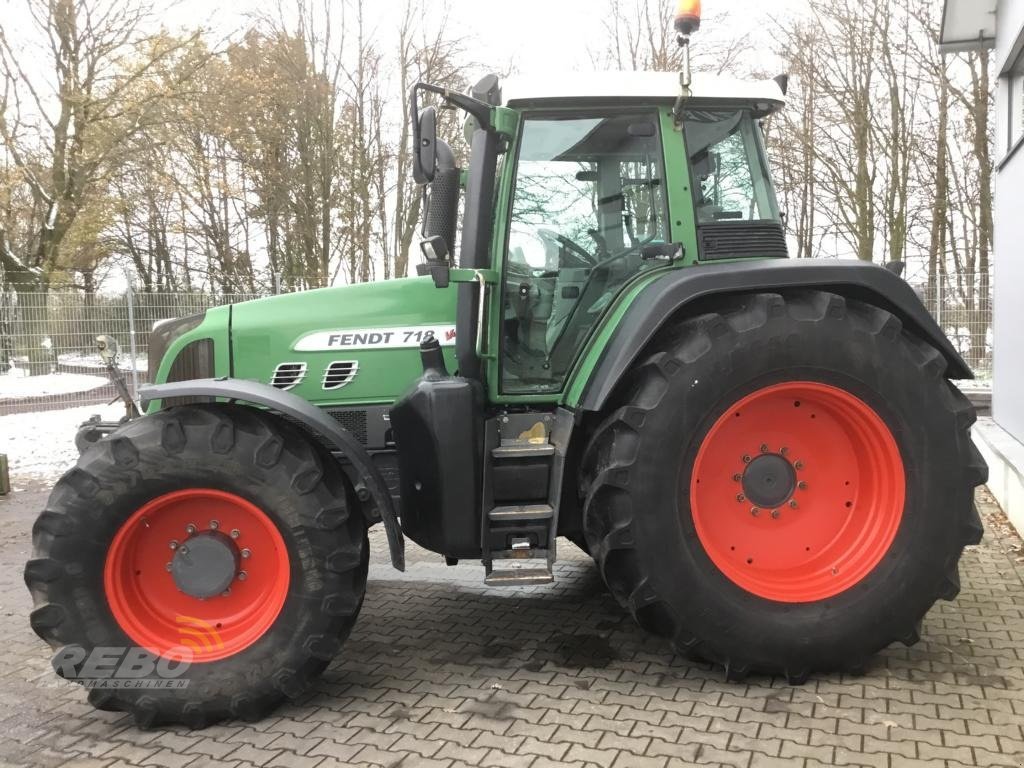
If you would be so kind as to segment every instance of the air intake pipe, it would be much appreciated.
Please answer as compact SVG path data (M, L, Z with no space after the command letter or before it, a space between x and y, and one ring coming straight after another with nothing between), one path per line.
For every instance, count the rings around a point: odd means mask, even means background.
M438 140L436 144L437 165L433 180L429 186L423 232L424 237L442 236L450 254L454 254L458 211L461 169L456 166L454 154L446 142Z

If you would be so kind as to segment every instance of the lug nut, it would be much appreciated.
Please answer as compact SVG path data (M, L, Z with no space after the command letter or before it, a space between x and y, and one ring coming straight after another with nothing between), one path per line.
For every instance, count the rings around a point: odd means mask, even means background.
M742 479L742 475L738 473L737 473L733 475L732 479L736 482L740 482Z
M215 530L219 528L219 521L215 520L211 520L209 526L212 530Z
M794 468L798 470L804 469L803 468L803 463L801 460L797 460L794 464Z
M232 529L230 533L231 538L235 539L239 538L241 532L237 529Z
M794 509L798 508L798 504L796 500L795 499L791 499L788 503L790 508Z
M777 509L773 509L770 514L773 519L778 519L780 515L779 510Z
M752 507L750 511L752 516L753 516L757 517L760 513L760 509L757 507Z
M197 529L196 525L190 522L185 529L187 534L191 535L196 533Z
M247 579L247 572L245 571L240 571L237 576L238 580L243 581Z
M767 453L768 451L768 445L763 443L760 446L760 452L763 453Z
M745 500L745 495L741 493L736 495L736 499L739 503Z
M165 566L165 571L166 569L169 573L171 571L173 567L171 562L167 562Z
M243 548L240 553L241 557L244 558L249 558L251 555L251 551L247 548Z
M742 461L745 463L749 463L751 461L751 457L748 455L744 454L742 457Z
M784 455L788 454L789 449L787 449L789 448L784 446L780 448L780 455Z
M169 543L169 548L172 550L176 550L179 546L179 542L176 540L171 540Z
M227 587L221 594L221 595L226 597L230 595L231 589L230 591L230 587Z
M187 546L182 545L179 550L182 555L187 555L189 551Z
M802 490L806 490L808 486L808 484L804 481L800 481L798 484L798 489Z

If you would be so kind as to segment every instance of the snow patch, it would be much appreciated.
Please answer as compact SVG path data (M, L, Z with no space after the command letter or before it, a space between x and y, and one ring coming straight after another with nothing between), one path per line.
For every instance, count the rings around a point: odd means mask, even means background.
M119 404L114 405L86 406L53 411L37 412L0 416L0 452L8 457L12 482L41 481L51 483L55 481L66 471L75 465L79 455L73 441L78 427L96 413L104 420L116 421L124 415L124 406Z
M58 355L58 363L64 366L86 368L93 368L105 370L106 366L98 353L70 352ZM130 356L122 354L118 360L117 367L123 371L131 371L133 368ZM146 356L137 356L134 369L142 374L148 371L148 362Z
M28 376L5 374L0 376L0 400L15 400L28 398L82 393L105 386L109 382L105 376L65 373L53 373L44 375Z

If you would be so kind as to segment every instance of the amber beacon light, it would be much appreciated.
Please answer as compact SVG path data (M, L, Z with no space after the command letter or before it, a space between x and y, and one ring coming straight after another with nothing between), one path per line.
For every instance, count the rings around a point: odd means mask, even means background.
M687 37L698 30L700 26L701 14L701 0L678 0L674 24L675 30L681 35Z

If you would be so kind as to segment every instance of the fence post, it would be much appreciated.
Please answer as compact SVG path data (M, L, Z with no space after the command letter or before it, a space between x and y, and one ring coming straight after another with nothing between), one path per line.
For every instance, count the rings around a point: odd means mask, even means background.
M6 455L0 453L0 496L11 494L11 488L8 459Z
M132 396L137 399L138 395L137 349L134 310L134 296L133 281L129 277L126 294L128 315L130 353L132 373Z

